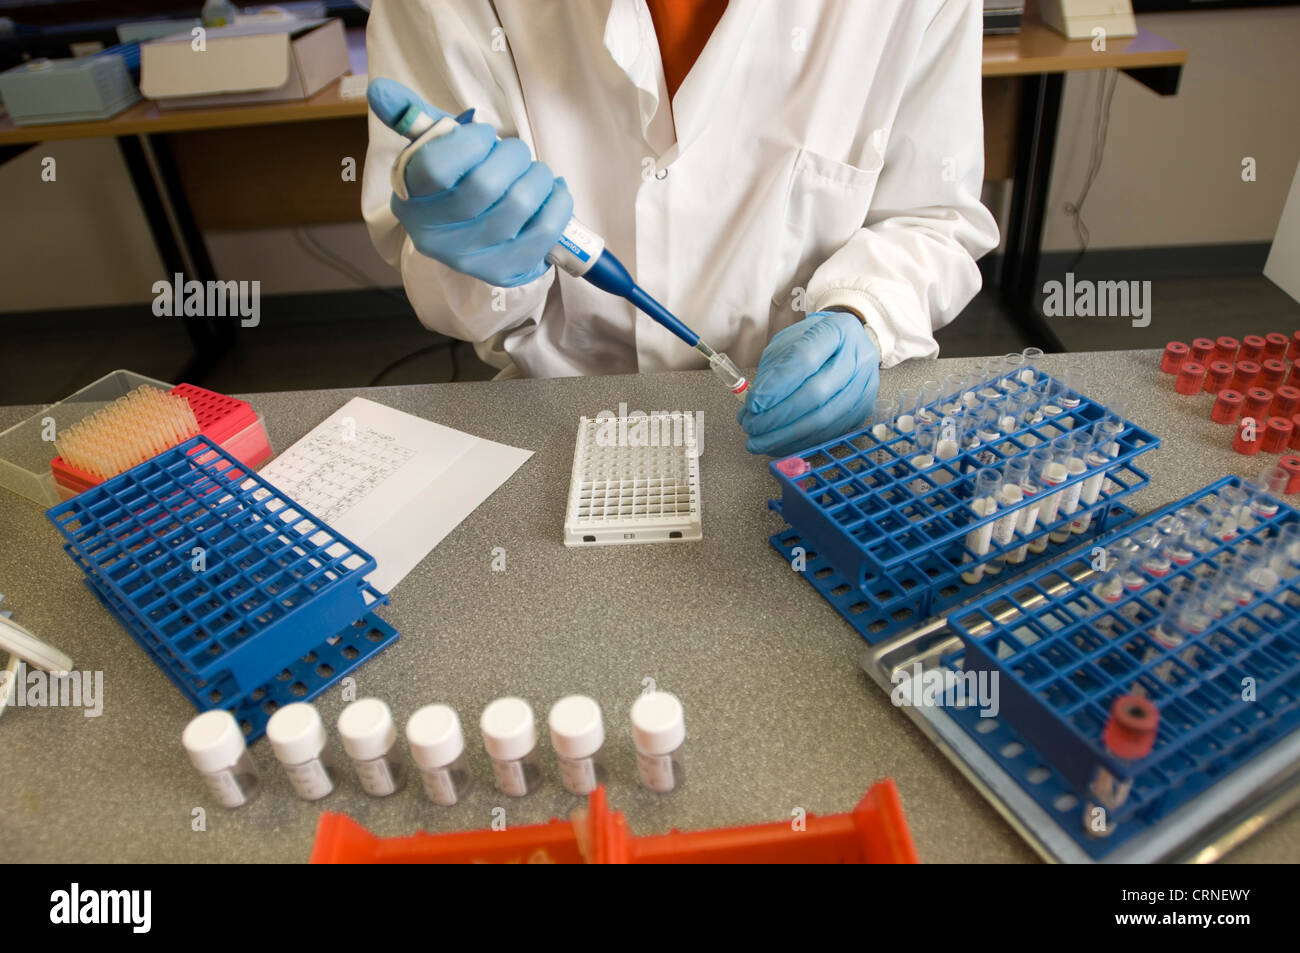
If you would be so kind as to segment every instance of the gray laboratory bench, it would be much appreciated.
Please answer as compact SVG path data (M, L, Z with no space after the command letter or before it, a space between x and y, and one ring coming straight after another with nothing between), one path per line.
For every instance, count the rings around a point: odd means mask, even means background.
M513 826L567 815L579 801L560 790L546 743L546 783L538 793L517 801L495 792L477 731L478 714L493 697L513 693L531 700L541 722L554 699L576 691L597 698L607 715L611 802L637 834L743 824L791 817L793 809L843 813L879 778L895 778L923 862L1031 861L1036 855L860 670L860 637L772 550L767 538L783 524L766 506L776 488L763 459L745 453L732 396L704 371L596 378L441 385L250 395L279 451L357 394L476 435L537 451L531 460L436 548L395 590L381 614L401 631L400 640L356 672L358 693L387 699L399 721L435 699L456 706L466 727L476 788L459 807L432 807L414 780L393 798L370 799L350 776L322 803L295 800L264 739L251 749L267 783L258 800L232 813L216 807L181 750L179 734L194 710L88 591L39 507L0 489L0 591L18 620L71 655L78 669L104 671L104 712L94 719L75 709L11 708L0 721L0 858L6 861L306 861L320 810L344 811L380 835L487 828L500 805ZM705 441L702 462L703 542L568 549L561 540L577 419L622 405L633 411L703 411ZM1130 418L1163 438L1163 447L1139 461L1153 481L1133 502L1144 513L1232 471L1255 476L1261 464L1233 454L1224 431L1208 421L1206 398L1182 399L1158 373L1156 351L1050 355L1042 364L1049 372L1068 363L1082 374L1084 388L1102 399L1127 398ZM672 796L654 797L637 789L627 712L647 679L682 698L688 722L687 785ZM1234 861L1300 861L1300 811L1291 811L1229 856ZM882 394L973 365L970 360L909 363L883 372ZM337 686L316 700L331 730L342 704ZM0 408L0 430L30 414L33 408ZM206 807L206 831L192 831L193 808ZM493 550L505 549L506 571L492 572Z

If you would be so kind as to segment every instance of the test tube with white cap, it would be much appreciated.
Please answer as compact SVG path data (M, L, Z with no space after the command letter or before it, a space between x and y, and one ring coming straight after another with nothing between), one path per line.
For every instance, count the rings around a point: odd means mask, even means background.
M401 789L406 779L406 766L396 750L397 732L389 706L378 698L364 698L351 703L344 708L338 719L337 726L344 749L352 761L363 791L372 796L381 797L392 795Z
M894 423L894 427L897 433L903 435L911 433L916 423L915 417L919 393L916 389L906 388L899 391L897 414Z
M1035 530L1038 525L1048 486L1043 477L1043 473L1052 463L1053 455L1050 448L1040 446L1031 451L1025 466L1021 472L1021 487L1028 504L1020 510L1017 528L1022 536L1029 537ZM1007 554L1006 561L1012 564L1019 564L1025 561L1030 550L1030 543L1026 544Z
M200 773L218 804L226 808L236 808L246 804L256 797L261 785L259 773L248 752L242 730L232 714L224 710L212 710L198 715L188 723L182 734L182 743L193 765Z
M962 573L963 581L972 584L978 583L984 576L986 562L982 557L988 553L995 524L990 520L966 534L964 544L969 553L964 558L966 562L974 562L973 566ZM977 471L970 508L977 519L992 515L998 509L998 494L1002 477L995 469L985 468Z
M472 787L472 777L468 768L462 726L456 711L446 704L431 704L422 707L412 714L407 723L405 733L412 758L418 768L426 795L435 804L442 806L455 806Z
M1082 476L1088 469L1088 461L1092 448L1093 440L1092 433L1085 429L1070 434L1069 453L1065 460L1068 479ZM1070 516L1077 511L1086 480L1078 480L1062 490L1058 516ZM1052 532L1050 537L1052 542L1059 543L1066 541L1073 531L1073 521Z
M522 797L536 790L542 778L536 748L536 728L532 708L524 699L516 697L503 697L493 701L484 710L480 719L480 727L485 747L491 759L497 787L504 794L515 797Z
M686 735L683 706L673 694L657 690L641 695L633 705L630 714L634 744L636 750L639 780L642 786L655 793L668 793L680 787L684 781L684 744Z
M1042 487L1043 500L1040 506L1038 521L1043 526L1051 526L1057 519L1064 491L1055 489L1069 477L1067 463L1073 451L1073 442L1069 434L1058 436L1048 447L1040 447L1035 450L1040 465L1037 475ZM1050 541L1050 534L1044 533L1029 544L1030 552L1044 553Z
M1002 482L997 495L999 510L1017 508L1024 500L1023 484L1028 478L1029 462L1023 458L1012 458L1004 464ZM1020 519L1020 512L1011 512L994 522L991 545L995 547L1004 547L1012 542ZM1006 556L996 556L986 562L985 574L996 575L1002 571L1004 560L1009 561Z
M320 714L312 703L294 702L276 710L267 723L266 734L276 758L281 764L285 774L298 797L308 801L320 800L334 791L336 780L336 771L327 747L326 732Z
M587 796L605 779L604 750L605 733L600 705L589 697L581 695L569 695L556 702L549 712L548 723L552 745L556 753L561 782L565 789L576 795Z
M1083 481L1079 500L1082 507L1089 507L1098 501L1110 467L1109 461L1118 454L1118 448L1112 439L1114 434L1113 425L1104 420L1095 424L1092 430L1093 440L1086 460L1089 469L1095 472ZM1071 523L1070 532L1076 535L1085 533L1091 524L1092 513L1084 513Z

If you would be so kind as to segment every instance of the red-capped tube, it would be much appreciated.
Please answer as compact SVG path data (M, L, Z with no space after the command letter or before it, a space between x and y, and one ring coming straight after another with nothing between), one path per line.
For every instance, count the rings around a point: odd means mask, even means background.
M1222 424L1233 424L1238 420L1244 400L1243 395L1238 391L1230 389L1224 389L1218 393L1211 411L1211 418L1214 422Z
M1241 346L1238 355L1239 360L1248 360L1257 362L1261 360L1264 354L1266 342L1264 337L1257 335L1247 335L1242 338Z
M1190 358L1206 365L1213 359L1216 348L1216 344L1214 340L1207 338L1196 338L1191 342Z
M1287 366L1285 361L1275 358L1268 358L1261 363L1261 370L1258 380L1261 387L1274 388L1282 384L1287 375Z
M1256 384L1262 371L1259 364L1251 360L1238 360L1235 365L1234 374L1230 385L1231 389L1244 392L1248 388Z
M1184 362L1177 372L1176 387L1177 392L1184 395L1196 395L1201 391L1205 377L1206 369L1197 362L1188 360Z
M1235 362L1239 348L1239 341L1234 337L1225 335L1221 336L1216 339L1216 346L1215 359L1225 361L1231 363Z
M1265 354L1271 357L1284 358L1287 352L1290 340L1285 334L1278 332L1275 332L1265 335Z
M1103 735L1103 741L1107 749L1117 757L1127 760L1137 760L1145 757L1152 751L1158 734L1159 720L1158 709L1148 698L1135 695L1124 695L1117 698L1113 704Z
M806 460L797 456L791 456L780 460L776 462L776 468L782 473L792 479L798 478L811 470L811 467Z
M1278 417L1270 417L1267 422L1262 443L1262 450L1267 453L1281 453L1285 452L1293 434L1293 425L1290 420Z
M1179 341L1169 341L1165 348L1161 363L1161 372L1168 374L1175 374L1190 355L1190 349L1188 345Z
M1289 343L1286 355L1287 360L1294 361L1300 360L1300 330L1297 330L1292 336Z
M1253 417L1244 415L1239 421L1232 445L1233 451L1245 455L1256 455L1262 447L1264 424Z
M1261 428L1274 399L1273 391L1260 387L1251 387L1244 392L1244 401L1241 413L1243 417L1253 417L1259 420Z
M1300 457L1295 454L1289 454L1282 457L1279 462L1279 466L1290 475L1284 491L1288 495L1300 494Z
M1215 360L1208 365L1205 379L1204 390L1209 393L1216 394L1220 391L1229 387L1234 371L1234 367L1230 362Z
M1276 390L1274 400L1270 410L1270 415L1290 419L1300 411L1300 388L1288 385L1281 385Z

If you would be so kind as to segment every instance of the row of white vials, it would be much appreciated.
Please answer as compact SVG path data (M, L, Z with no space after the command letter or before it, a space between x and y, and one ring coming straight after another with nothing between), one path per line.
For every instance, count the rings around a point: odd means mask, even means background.
M1267 601L1291 581L1300 578L1300 523L1293 522L1258 532L1261 522L1276 517L1289 473L1273 467L1260 484L1247 482L1241 487L1227 486L1114 542L1107 549L1091 591L1102 604L1119 604L1128 593L1140 591L1221 548L1209 563L1203 560L1172 580L1167 594L1159 587L1143 597L1163 614L1150 633L1157 643L1167 649L1177 648L1190 638L1200 635L1238 609L1256 605L1254 614L1266 623L1296 616L1296 606ZM1116 624L1109 616L1101 616L1094 625L1104 631ZM1258 624L1240 619L1227 625L1224 635L1237 627ZM1128 611L1136 622L1143 608L1131 602Z
M181 742L220 806L236 809L254 799L262 782L235 717L225 710L213 710L196 716L184 730ZM405 734L412 759L420 773L426 795L437 805L455 806L472 786L460 720L453 707L436 703L416 710L407 721ZM269 720L265 734L295 793L304 800L316 801L334 792L339 778L322 719L313 704L297 702L278 708ZM387 703L368 697L348 704L337 719L338 734L364 792L379 798L397 793L406 784L406 765L398 746L397 728ZM523 797L540 786L542 775L533 710L526 700L509 695L491 702L482 713L479 726L498 790L509 796ZM632 706L630 718L640 784L653 792L668 793L683 784L685 725L682 703L670 693L657 691L642 695ZM587 696L569 694L551 707L547 721L562 785L573 794L588 795L605 780L605 728L599 704Z

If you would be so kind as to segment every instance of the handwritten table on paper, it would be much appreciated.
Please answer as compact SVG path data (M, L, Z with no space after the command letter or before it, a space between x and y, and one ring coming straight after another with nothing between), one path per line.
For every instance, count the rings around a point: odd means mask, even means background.
M302 507L375 556L378 566L367 578L378 590L387 592L530 457L531 452L484 440L361 398L354 398L260 471L261 475Z

